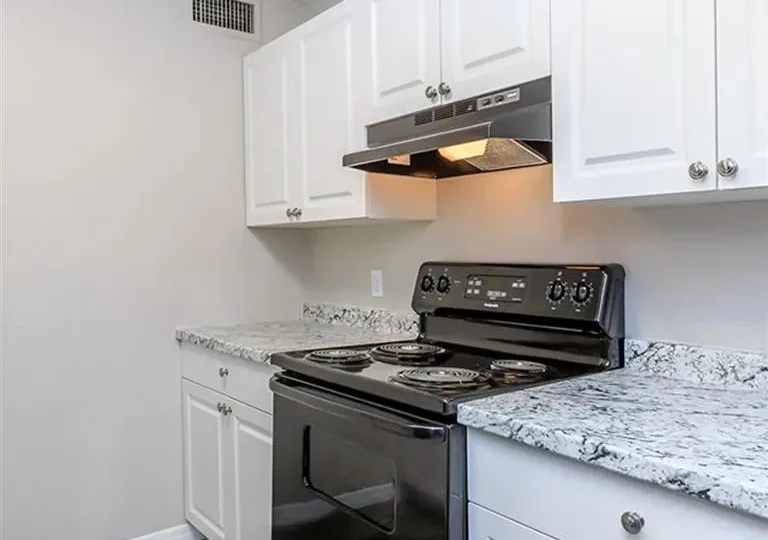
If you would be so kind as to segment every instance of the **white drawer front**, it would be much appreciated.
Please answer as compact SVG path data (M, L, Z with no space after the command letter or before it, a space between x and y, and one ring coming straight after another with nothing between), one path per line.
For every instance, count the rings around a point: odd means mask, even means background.
M269 379L278 369L266 363L252 362L218 353L198 346L191 345L184 343L182 347L182 372L184 378L222 393L267 413L272 414L272 394L269 388Z
M551 537L547 536L481 507L474 504L470 503L468 513L469 527L469 540L553 540Z
M468 446L468 485L470 501L560 540L678 540L682 539L711 540L768 540L768 521L754 518L684 494L616 474L609 471L475 430L470 430ZM622 528L621 517L624 512L636 512L644 518L645 523L639 535L631 535Z

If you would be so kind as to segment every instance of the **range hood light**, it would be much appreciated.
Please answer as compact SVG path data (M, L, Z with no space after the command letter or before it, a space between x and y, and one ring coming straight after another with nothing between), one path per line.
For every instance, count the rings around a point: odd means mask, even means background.
M477 157L484 155L487 151L488 139L478 140L438 149L441 156L451 162Z

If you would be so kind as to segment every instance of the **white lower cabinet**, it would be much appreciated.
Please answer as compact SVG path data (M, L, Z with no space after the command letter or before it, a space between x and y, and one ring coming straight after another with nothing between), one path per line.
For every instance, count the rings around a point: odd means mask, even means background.
M239 401L230 396L188 379L182 379L183 407L183 429L185 518L209 540L268 540L271 536L272 447L272 416L267 412ZM221 370L223 379L246 375L247 363L210 353L211 370ZM254 364L246 378L253 383L253 391L260 390L269 393L268 380L274 371L270 366ZM189 366L199 363L200 353L181 355L186 366L185 373L194 372Z
M224 529L225 519L224 512L225 494L225 455L227 443L227 430L224 416L216 408L222 402L223 396L211 390L184 380L183 387L185 513L186 519L205 535L208 540L222 540L226 537Z
M468 448L469 540L627 540L634 538L649 540L765 540L768 536L768 521L742 514L694 497L637 480L500 437L475 430L469 430ZM642 526L633 534L624 529L623 517L630 529L642 519Z
M472 503L470 503L468 509L468 527L470 540L553 540L551 538L502 516Z
M234 525L232 534L227 536L236 540L268 540L271 536L272 440L272 417L254 408L235 402L231 419L233 451L233 484L230 492L233 496L233 503L229 507L233 512L231 521Z

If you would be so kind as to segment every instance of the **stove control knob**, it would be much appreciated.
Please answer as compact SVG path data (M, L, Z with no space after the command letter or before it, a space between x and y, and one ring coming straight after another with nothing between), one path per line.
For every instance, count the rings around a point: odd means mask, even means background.
M420 286L421 291L426 293L431 292L434 288L434 278L430 275L426 275L421 279Z
M593 294L594 290L593 285L582 279L580 282L574 283L572 297L574 303L579 304L584 304L588 302L591 298Z
M552 303L559 303L565 297L566 293L566 287L565 283L558 279L554 281L550 282L547 288L547 299Z
M451 284L448 276L443 275L439 277L437 284L437 291L442 294L449 292Z

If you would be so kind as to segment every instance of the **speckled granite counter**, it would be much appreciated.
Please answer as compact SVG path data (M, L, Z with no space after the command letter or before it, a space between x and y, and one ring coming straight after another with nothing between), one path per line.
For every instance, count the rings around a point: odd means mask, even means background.
M414 315L405 313L401 314L379 310L317 304L305 304L303 320L255 323L224 327L179 328L176 332L176 340L204 347L217 352L257 362L266 362L273 353L282 351L341 346L414 339L419 327L413 324Z
M760 354L708 350L679 345L636 342L628 346L628 369L595 375L467 403L460 407L459 420L463 424L704 499L768 519L768 395L765 391L768 380L768 361Z

